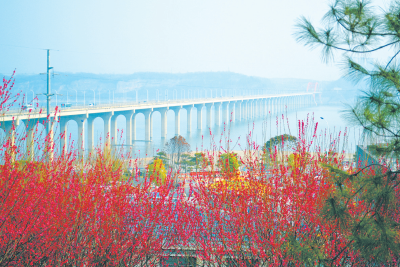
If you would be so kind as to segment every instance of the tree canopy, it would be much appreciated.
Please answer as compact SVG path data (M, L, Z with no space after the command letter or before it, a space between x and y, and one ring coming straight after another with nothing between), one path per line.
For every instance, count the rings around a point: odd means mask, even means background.
M219 156L218 163L218 167L220 168L220 172L225 175L228 175L229 177L233 175L234 176L236 175L237 171L239 171L240 162L238 161L237 154L232 152L227 152L229 153L224 153Z
M399 122L400 110L400 70L397 58L400 52L400 1L394 1L386 8L374 7L371 0L335 0L322 20L326 27L322 29L315 28L311 22L303 17L298 21L296 36L298 41L313 49L319 47L322 52L322 59L327 62L333 60L337 55L341 55L344 61L342 65L346 77L356 82L364 82L367 86L355 105L348 108L344 116L351 124L363 127L364 133L386 145L375 146L377 155L398 158L400 150L400 126ZM396 214L400 207L399 182L398 171L385 161L364 167L349 174L333 164L324 165L332 174L328 177L335 186L322 212L326 221L347 227L345 237L348 241L347 246L359 251L366 260L373 265L387 264L400 253L400 222ZM392 54L389 59L371 60L361 56L374 56L376 52L383 50ZM328 263L343 255L324 256L323 261ZM350 212L352 203L359 203L361 199L363 204L358 204L356 214ZM341 253L346 253L344 248Z
M289 147L293 145L296 141L297 143L297 138L294 136L286 134L282 134L284 135L279 135L271 138L265 143L265 147L268 152L269 152L269 150L276 146L277 146L282 149L285 147Z
M166 171L164 164L162 160L158 158L156 158L152 163L148 165L148 169L147 174L148 172L148 178L153 182L158 185L164 184L167 172Z

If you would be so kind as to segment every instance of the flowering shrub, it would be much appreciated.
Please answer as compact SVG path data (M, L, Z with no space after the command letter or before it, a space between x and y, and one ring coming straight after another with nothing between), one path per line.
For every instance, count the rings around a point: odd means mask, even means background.
M215 165L230 163L217 160L233 152L204 151L201 155L203 164L198 164L196 172L190 173L190 179L176 184L176 174L161 172L162 160L156 160L143 181L139 179L139 170L136 165L133 172L128 174L124 169L125 158L114 158L108 150L98 150L87 159L76 158L72 153L36 161L15 160L16 146L6 141L2 144L5 152L0 167L0 266L152 266L171 263L174 258L218 266L229 264L240 266L349 265L356 261L360 265L371 263L371 257L360 252L356 238L390 238L391 242L385 249L391 251L391 259L383 258L385 262L398 263L398 257L399 191L397 185L385 178L379 181L371 177L378 172L387 172L387 169L343 169L343 152L332 146L326 151L319 146L317 125L307 121L299 121L296 145L290 153L278 153L283 144L275 145L268 152L249 141L250 150L246 150L243 157L236 156L246 171L232 173L229 168L219 168ZM390 198L384 203L376 203L368 187L374 186L391 191ZM382 218L382 223L394 225L392 232L385 237L382 232L371 232L367 225ZM361 218L367 218L362 229L354 229ZM366 186L356 174L361 172L368 182ZM379 257L379 251L375 251L374 257Z

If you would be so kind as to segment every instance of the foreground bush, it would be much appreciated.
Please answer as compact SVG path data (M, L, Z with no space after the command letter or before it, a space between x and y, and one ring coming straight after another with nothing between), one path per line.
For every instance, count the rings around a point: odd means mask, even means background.
M6 138L2 145L4 153L0 167L0 266L152 266L169 263L173 258L199 265L268 266L352 265L365 266L377 264L399 265L399 193L397 173L398 166L391 166L382 161L374 167L347 168L343 163L344 150L339 149L340 134L335 140L317 132L317 125L308 119L299 123L297 135L289 140L292 151L283 153L285 139L281 137L279 143L261 148L249 140L243 157L235 156L234 170L230 169L231 162L223 157L233 152L228 150L203 151L197 171L186 180L176 181L179 175L154 168L142 177L136 165L131 173L125 171L124 157L115 158L109 149L98 150L85 159L76 157L73 153L63 153L63 156L45 157L39 161L21 160L18 144ZM329 138L330 148L320 147L323 138ZM47 138L47 149L52 149L51 138ZM239 165L247 171L237 171Z

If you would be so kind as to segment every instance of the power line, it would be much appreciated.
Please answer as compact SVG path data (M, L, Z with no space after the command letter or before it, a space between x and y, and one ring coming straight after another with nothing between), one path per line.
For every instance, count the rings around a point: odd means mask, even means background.
M49 49L37 47L23 46L19 45L1 44L0 45L0 46L4 46L21 48L39 50L46 50L62 52L76 53L80 53L98 55L114 55L116 54L104 53L99 53L84 51L77 51L61 49Z
M1 44L0 45L1 46L15 47L22 48L31 49L40 50L44 50L59 51L59 50L52 49L48 49L36 47L23 46L17 45Z

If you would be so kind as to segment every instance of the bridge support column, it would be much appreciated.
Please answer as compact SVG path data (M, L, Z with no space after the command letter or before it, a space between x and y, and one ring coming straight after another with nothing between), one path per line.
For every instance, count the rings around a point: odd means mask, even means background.
M90 117L87 120L87 126L88 138L87 142L88 144L88 148L87 146L88 153L91 153L93 151L94 147L94 127L93 122L95 118L96 117L92 117L88 116ZM62 150L62 145L61 148Z
M235 118L237 121L241 121L242 116L241 112L242 114L241 110L242 112L241 108L242 110L242 103L244 102L240 101L237 101L235 104Z
M248 100L244 100L241 104L241 114L242 120L246 121L247 119L247 108Z
M234 102L230 102L229 111L229 119L233 124L235 121L235 109L236 103Z
M12 147L15 145L16 135L16 130L20 123L19 119L16 119L12 121L2 121L1 124L3 129L5 133L6 139L10 140L10 147ZM13 152L12 157L12 159L15 160L15 155Z
M198 104L200 105L195 105L195 106L197 110L197 129L200 130L202 129L202 109L204 105L205 104Z
M257 114L257 100L253 100L252 103L252 119L254 120L258 117Z
M145 140L147 141L151 141L151 132L150 134L151 128L151 118L152 110L150 109L143 112L145 119Z
M296 106L298 110L300 107L300 97L298 96L296 96Z
M287 110L287 101L286 97L282 97L282 112L284 115Z
M76 118L76 121L78 125L78 153L82 158L84 157L85 145L85 122L87 118L87 116L83 117L83 116Z
M251 101L249 100L247 100L246 107L246 111L245 118L246 120L250 120L251 118Z
M272 110L273 103L273 99L272 98L268 98L268 104L267 109L269 113L269 114L273 114L273 108Z
M182 107L185 108L187 112L187 132L191 132L192 124L191 125L192 119L191 121L192 117L192 111L193 105L189 105L191 106L186 106Z
M260 106L258 98L257 100L254 100L254 117L255 119L259 117L260 113L259 109L260 110L259 106Z
M67 142L68 138L67 127L68 120L64 117L61 117L59 122L60 126L60 135L61 133L60 142L60 153L66 155L68 151Z
M278 100L278 115L280 116L283 112L283 97L279 97Z
M296 103L296 97L295 96L291 98L293 98L292 102L293 100L293 109L295 112L297 108Z
M250 100L248 104L248 116L249 120L253 120L254 116L254 101L252 100Z
M136 117L137 113L135 112L132 117L132 144L136 139Z
M264 118L268 115L267 110L267 99L263 99L262 104L262 115Z
M211 117L212 111L213 103L210 103L205 105L206 106L207 118L206 116L207 120L207 128L211 128L212 126L212 115Z
M221 102L216 102L218 103L214 103L214 115L215 125L220 126L221 124L221 113L220 109L221 105Z
M35 147L34 132L34 128L38 121L38 120L33 119L29 119L24 121L25 125L26 137L26 159L29 160L33 160L35 155L35 150L34 152Z
M276 115L279 115L280 111L281 104L280 101L280 97L277 97L276 100L275 107Z
M222 121L227 124L229 121L229 102L223 102L222 105Z
M180 134L180 109L183 107L173 107L175 108L170 108L174 111L175 115L175 136L181 135Z
M255 100L254 101L254 118L256 119L260 117L260 106L259 99Z
M153 117L154 113L152 112L150 116L150 140L152 140L153 136Z
M296 97L292 97L292 101L293 111L296 111L297 108L296 103Z
M135 110L133 110L126 114L126 138L125 142L128 146L132 145L132 117L134 116Z
M103 119L104 123L104 144L105 148L108 147L110 147L111 143L111 119L114 114L114 112L112 111L110 112L105 113L100 117Z
M110 141L111 145L115 146L116 144L117 146L117 140L121 133L118 133L117 118L118 115L116 115L112 118L111 119L111 129L109 136L111 140Z

